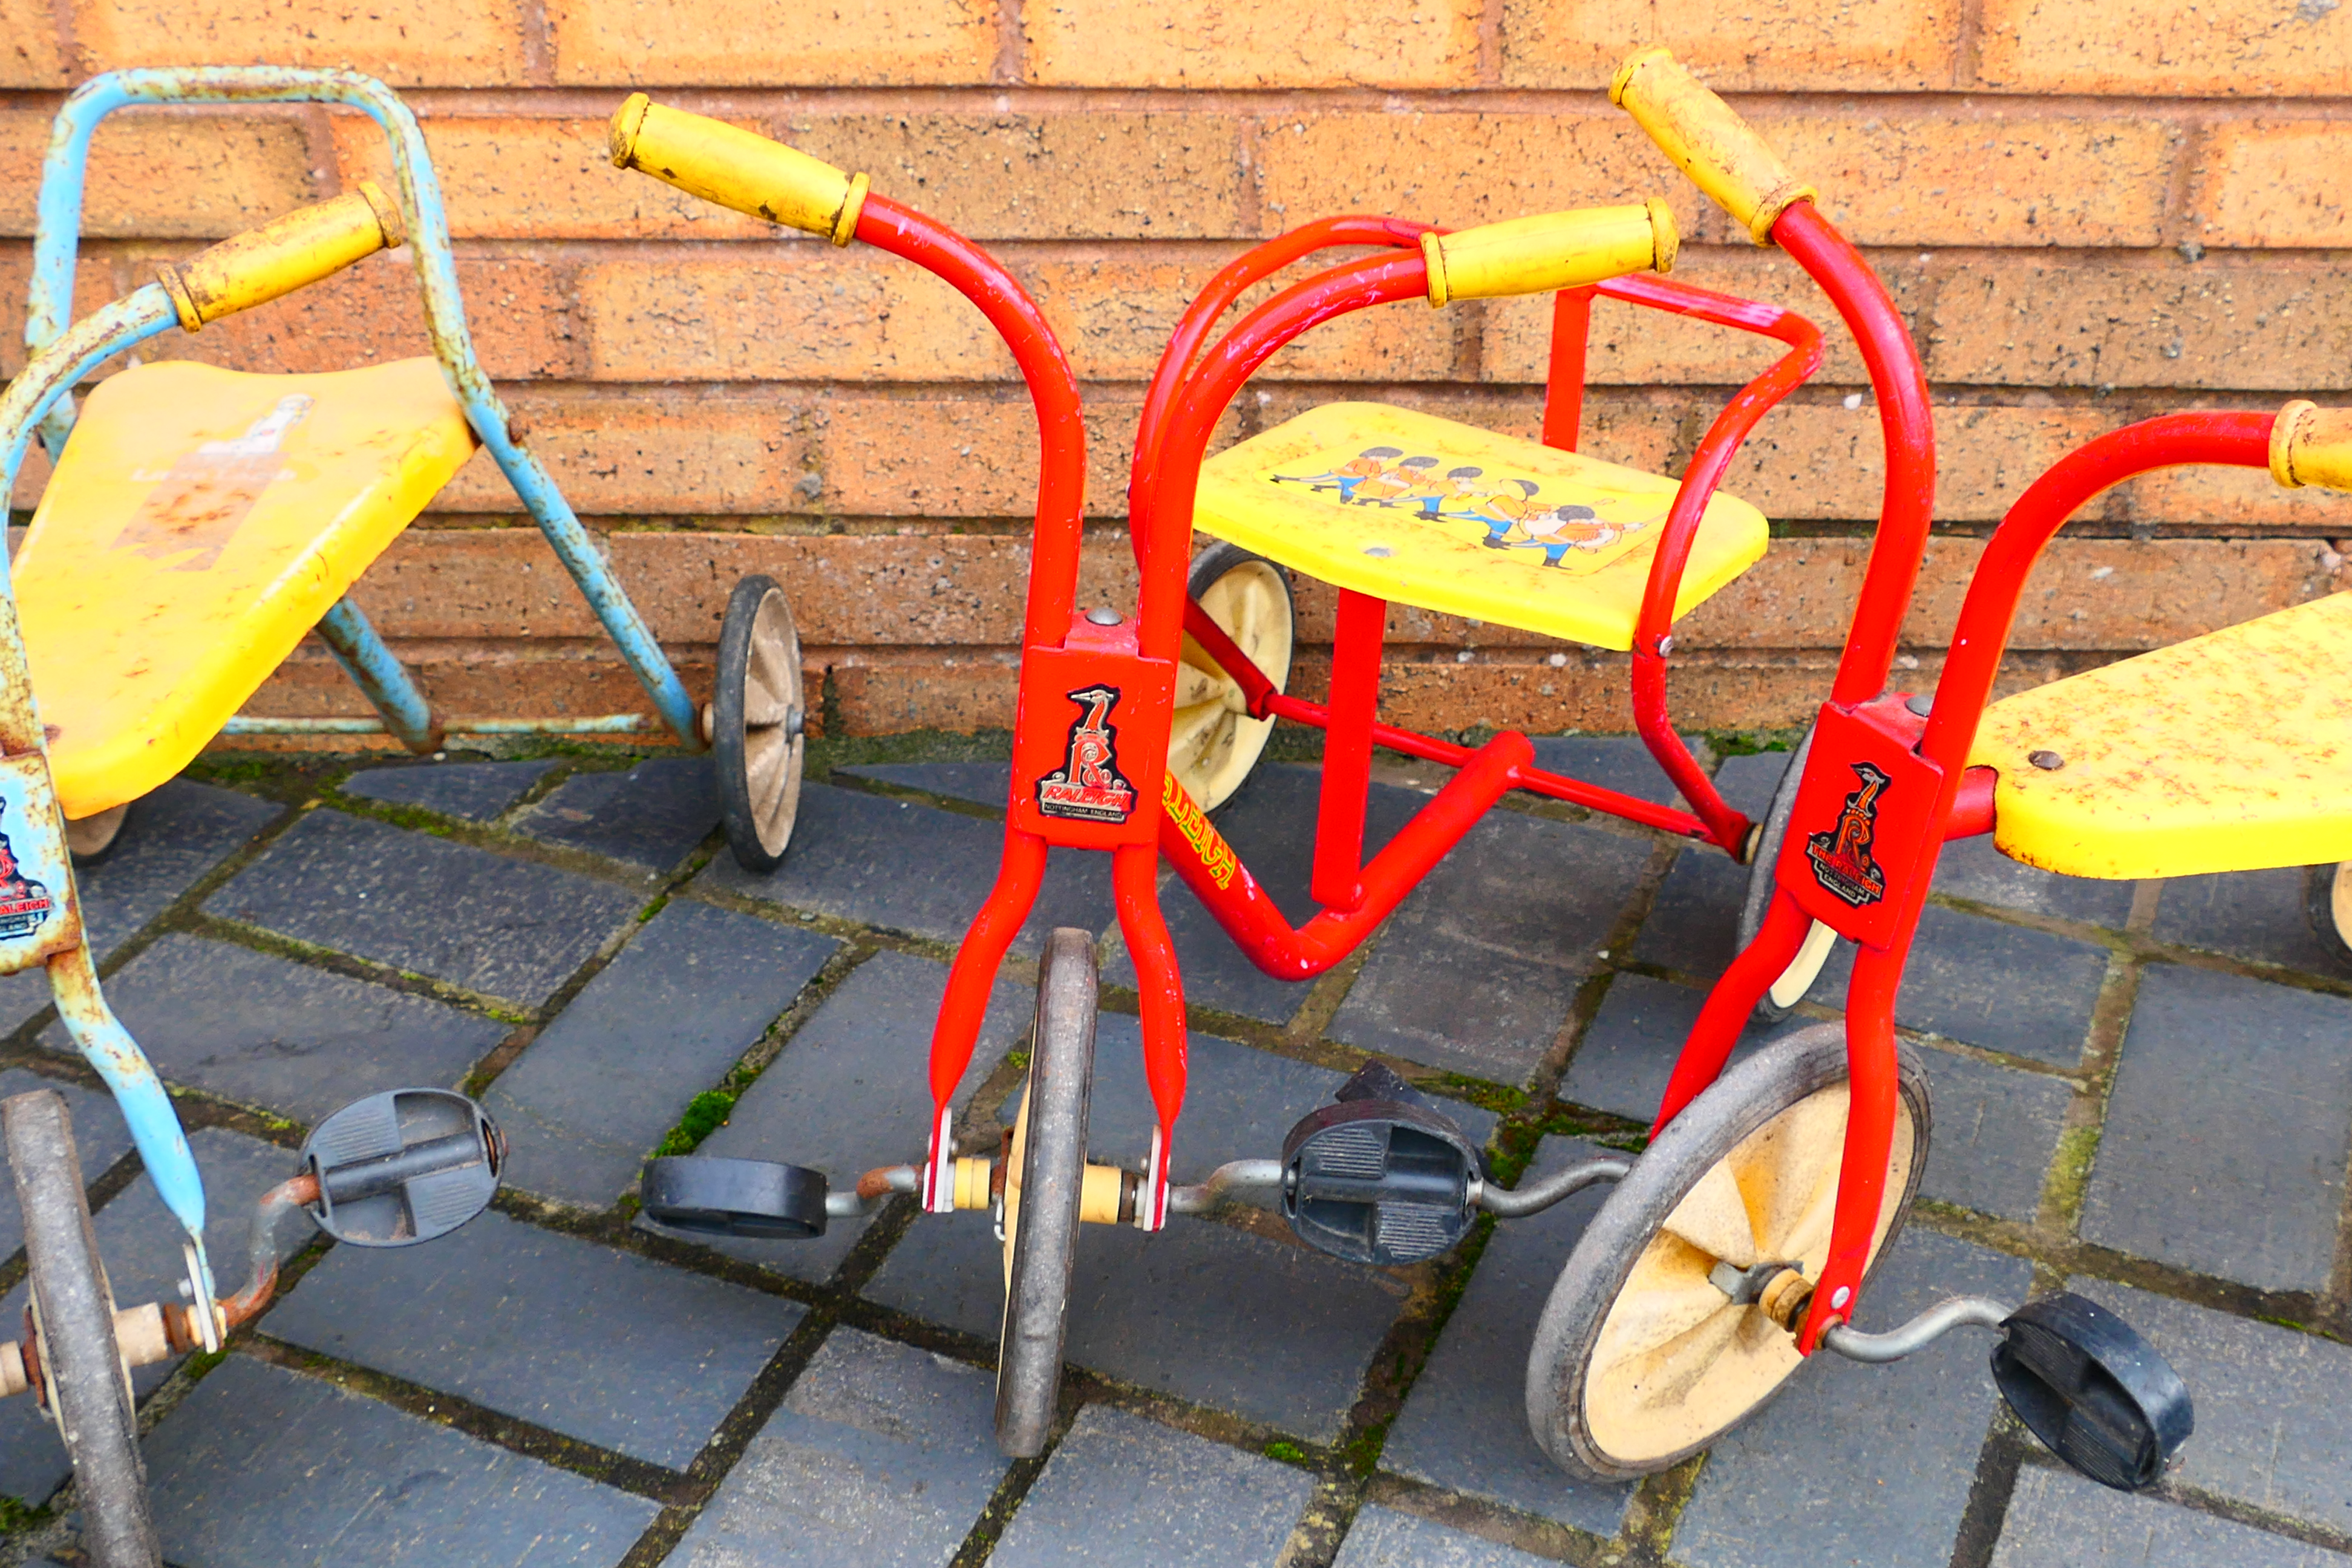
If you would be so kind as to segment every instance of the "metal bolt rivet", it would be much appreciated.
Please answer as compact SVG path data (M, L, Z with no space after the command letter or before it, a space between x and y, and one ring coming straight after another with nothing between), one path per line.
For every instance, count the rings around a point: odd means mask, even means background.
M2028 761L2035 767L2046 771L2054 771L2065 766L2063 755L2049 750L2038 750L2029 753Z
M1835 1309L1843 1309L1853 1297L1849 1288L1841 1286L1832 1296L1832 1306Z
M1906 707L1914 716L1927 717L1932 711L1932 695L1913 695L1906 700Z
M1095 625L1108 626L1119 625L1122 618L1117 611L1108 606L1098 606L1087 611L1086 619Z

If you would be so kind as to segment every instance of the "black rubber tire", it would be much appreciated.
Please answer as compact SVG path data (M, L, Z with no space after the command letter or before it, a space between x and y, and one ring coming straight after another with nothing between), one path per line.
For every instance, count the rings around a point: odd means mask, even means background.
M72 864L79 868L93 867L109 858L118 844L134 802L127 802L98 816L67 823L67 835Z
M1828 1023L1776 1040L1728 1070L1653 1141L1587 1226L1549 1293L1530 1351L1525 1394L1530 1428L1539 1446L1570 1476L1609 1484L1665 1470L1697 1453L1770 1403L1789 1380L1681 1450L1627 1464L1601 1449L1588 1429L1583 1389L1601 1332L1638 1260L1691 1188L1754 1131L1788 1108L1848 1076L1843 1023ZM1898 1047L1898 1086L1913 1121L1914 1141L1907 1173L1873 1267L1895 1247L1926 1164L1932 1127L1925 1071L1907 1047Z
M1759 829L1755 854L1748 868L1748 882L1737 930L1735 952L1744 952L1760 928L1775 886L1775 873L1812 739L1811 728L1794 751L1777 787ZM1758 1023L1777 1024L1790 1016L1801 996L1785 1006L1775 1002L1769 988L1759 1000L1752 1015Z
M805 694L802 683L800 646L785 596L772 578L754 574L739 581L730 597L720 633L709 737L726 832L732 855L743 870L764 875L780 865L788 848L796 816L805 754ZM751 691L756 665L766 678L759 691ZM767 683L782 683L786 689L777 692ZM761 647L763 621L768 647Z
M999 1447L1011 1458L1028 1458L1042 1454L1055 1416L1085 1167L1098 986L1093 938L1088 932L1065 928L1050 933L1041 965L1027 1084L1022 1108L1020 1191L1017 1215L1009 1216L1007 1286L1002 1331L994 1421Z
M1280 588L1281 614L1285 624L1283 668L1267 673L1277 690L1285 689L1297 650L1297 616L1294 593L1287 572L1277 563L1229 542L1213 542L1191 563L1186 590L1189 599L1202 602L1213 587L1237 569L1251 566L1265 567ZM1266 721L1254 736L1244 735L1236 744L1248 748L1248 760L1236 773L1225 778L1204 798L1195 790L1196 802L1204 811L1215 809L1233 796L1255 769L1270 736L1273 721ZM1255 725L1256 721L1243 720L1244 725Z
M2306 872L2306 911L2313 932L2342 971L2352 972L2352 861L2310 867Z
M98 1252L68 1110L62 1096L47 1089L12 1097L0 1106L0 1117L24 1225L29 1277L39 1325L42 1373L53 1414L72 1461L84 1550L96 1568L156 1568L162 1560L137 1439L135 1402L114 1329L115 1304Z

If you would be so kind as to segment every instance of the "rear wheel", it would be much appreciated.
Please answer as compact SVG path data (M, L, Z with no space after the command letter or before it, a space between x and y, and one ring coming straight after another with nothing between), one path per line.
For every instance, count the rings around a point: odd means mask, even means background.
M1568 1473L1609 1483L1667 1469L1706 1447L1763 1405L1801 1365L1793 1333L1769 1316L1766 1304L1742 1301L1717 1281L1722 1265L1736 1274L1772 1261L1800 1267L1804 1280L1819 1280L1829 1250L1849 1100L1843 1026L1827 1023L1768 1045L1703 1092L1652 1142L1588 1226L1555 1284L1538 1323L1525 1385L1528 1417L1537 1442ZM1927 1157L1930 1121L1925 1076L1916 1060L1900 1053L1897 1109L1873 1266L1899 1232Z
M714 701L706 711L706 737L711 744L726 831L732 854L742 869L761 874L773 870L782 859L794 827L803 765L805 713L801 650L787 598L776 583L762 574L740 580L731 595L721 627Z
M97 1568L155 1568L161 1560L137 1439L135 1408L129 1373L116 1337L114 1300L99 1256L66 1103L53 1089L11 1097L0 1110L23 1224L38 1347L40 1394L67 1446L73 1468L86 1552Z
M1241 786L1264 752L1275 721L1251 718L1239 684L1188 633L1182 640L1169 752L1169 769L1204 811L1219 806ZM1288 578L1279 566L1229 542L1216 542L1193 561L1187 592L1279 690L1286 686L1295 643L1295 610Z
M2340 965L2352 969L2352 860L2340 863L2311 867L2306 873L2306 911L2314 932Z
M1767 811L1748 870L1748 882L1737 931L1737 950L1745 951L1759 931L1774 890L1777 868L1812 739L1810 729L1790 760ZM1832 929L1817 921L1813 922L1796 958L1759 1000L1754 1016L1761 1023L1777 1023L1788 1017L1810 992L1834 949L1837 938Z
M1003 1225L1006 1297L1002 1327L995 1424L1000 1448L1016 1458L1042 1453L1055 1414L1087 1153L1088 1108L1096 1029L1097 980L1093 938L1082 930L1058 929L1050 935L1041 966L1028 1075L1007 1160Z

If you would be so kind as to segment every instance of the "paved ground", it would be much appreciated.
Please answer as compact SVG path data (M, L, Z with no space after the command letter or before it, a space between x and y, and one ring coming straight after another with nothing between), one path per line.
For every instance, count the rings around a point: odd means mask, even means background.
M772 879L744 877L718 848L700 764L675 759L313 768L222 763L142 803L119 851L83 882L111 998L177 1089L213 1196L215 1257L235 1259L251 1197L289 1173L304 1128L345 1099L407 1082L462 1086L485 1098L514 1138L510 1186L496 1209L445 1242L403 1253L310 1247L277 1307L217 1360L142 1373L148 1458L168 1559L184 1568L313 1564L1239 1564L1806 1563L2297 1567L2352 1561L2352 1358L2341 1230L2352 1125L2352 980L2304 931L2298 872L2135 886L2055 881L1968 845L1949 854L1901 1007L1931 1067L1937 1133L1923 1204L1864 1314L1881 1326L1948 1292L2082 1289L2127 1312L2189 1375L2200 1429L2160 1498L2118 1498L2060 1472L1998 1408L1979 1335L1886 1370L1815 1363L1780 1401L1704 1459L1632 1489L1569 1483L1526 1436L1519 1383L1534 1314L1598 1194L1475 1239L1460 1258L1387 1274L1302 1250L1269 1215L1180 1223L1160 1237L1090 1228L1079 1258L1064 1426L1045 1460L1008 1465L989 1439L998 1271L985 1220L886 1214L804 1245L688 1246L632 1225L635 1170L657 1144L794 1160L845 1173L920 1153L922 1058L950 946L993 872L1001 763L867 764L809 787L793 855ZM1355 963L1308 986L1271 983L1238 960L1181 889L1165 895L1195 1005L1194 1080L1177 1153L1180 1181L1238 1155L1264 1155L1370 1051L1415 1072L1511 1170L1636 1136L1706 982L1725 963L1741 873L1722 857L1562 815L1501 811L1481 826ZM51 1080L68 1089L117 1293L136 1301L168 1289L176 1247L116 1117L64 1047L37 978L0 981L1 1093ZM23 1400L0 1405L0 1491L18 1500L2 1556L72 1559L63 1449ZM1222 816L1225 834L1294 910L1302 903L1315 774L1269 764ZM1110 951L1095 1126L1098 1154L1136 1159L1149 1138L1125 962ZM983 1138L1016 1078L1027 956L1008 973L965 1096L967 1132ZM1103 863L1056 863L1035 926L1106 923ZM1603 778L1655 784L1624 741L1555 740L1542 749ZM1783 758L1734 756L1719 775L1736 802L1760 807ZM1375 838L1415 807L1414 778L1393 769L1374 791ZM22 1309L21 1253L0 1272L0 1322Z

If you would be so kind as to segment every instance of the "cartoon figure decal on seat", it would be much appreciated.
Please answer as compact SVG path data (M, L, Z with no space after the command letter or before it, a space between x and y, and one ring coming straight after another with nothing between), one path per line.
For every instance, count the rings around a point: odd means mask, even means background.
M1071 727L1066 762L1061 769L1037 781L1038 810L1045 816L1112 823L1123 823L1133 812L1137 793L1118 768L1116 751L1117 728L1108 721L1108 714L1122 695L1118 689L1097 685L1066 694L1082 711Z
M0 941L31 934L48 917L54 903L45 884L25 875L17 861L11 842L5 832L0 832Z
M1850 764L1862 784L1846 797L1833 828L1807 837L1806 850L1819 885L1856 909L1880 900L1885 892L1885 872L1871 855L1880 797L1891 780L1885 773L1868 763L1856 762Z

